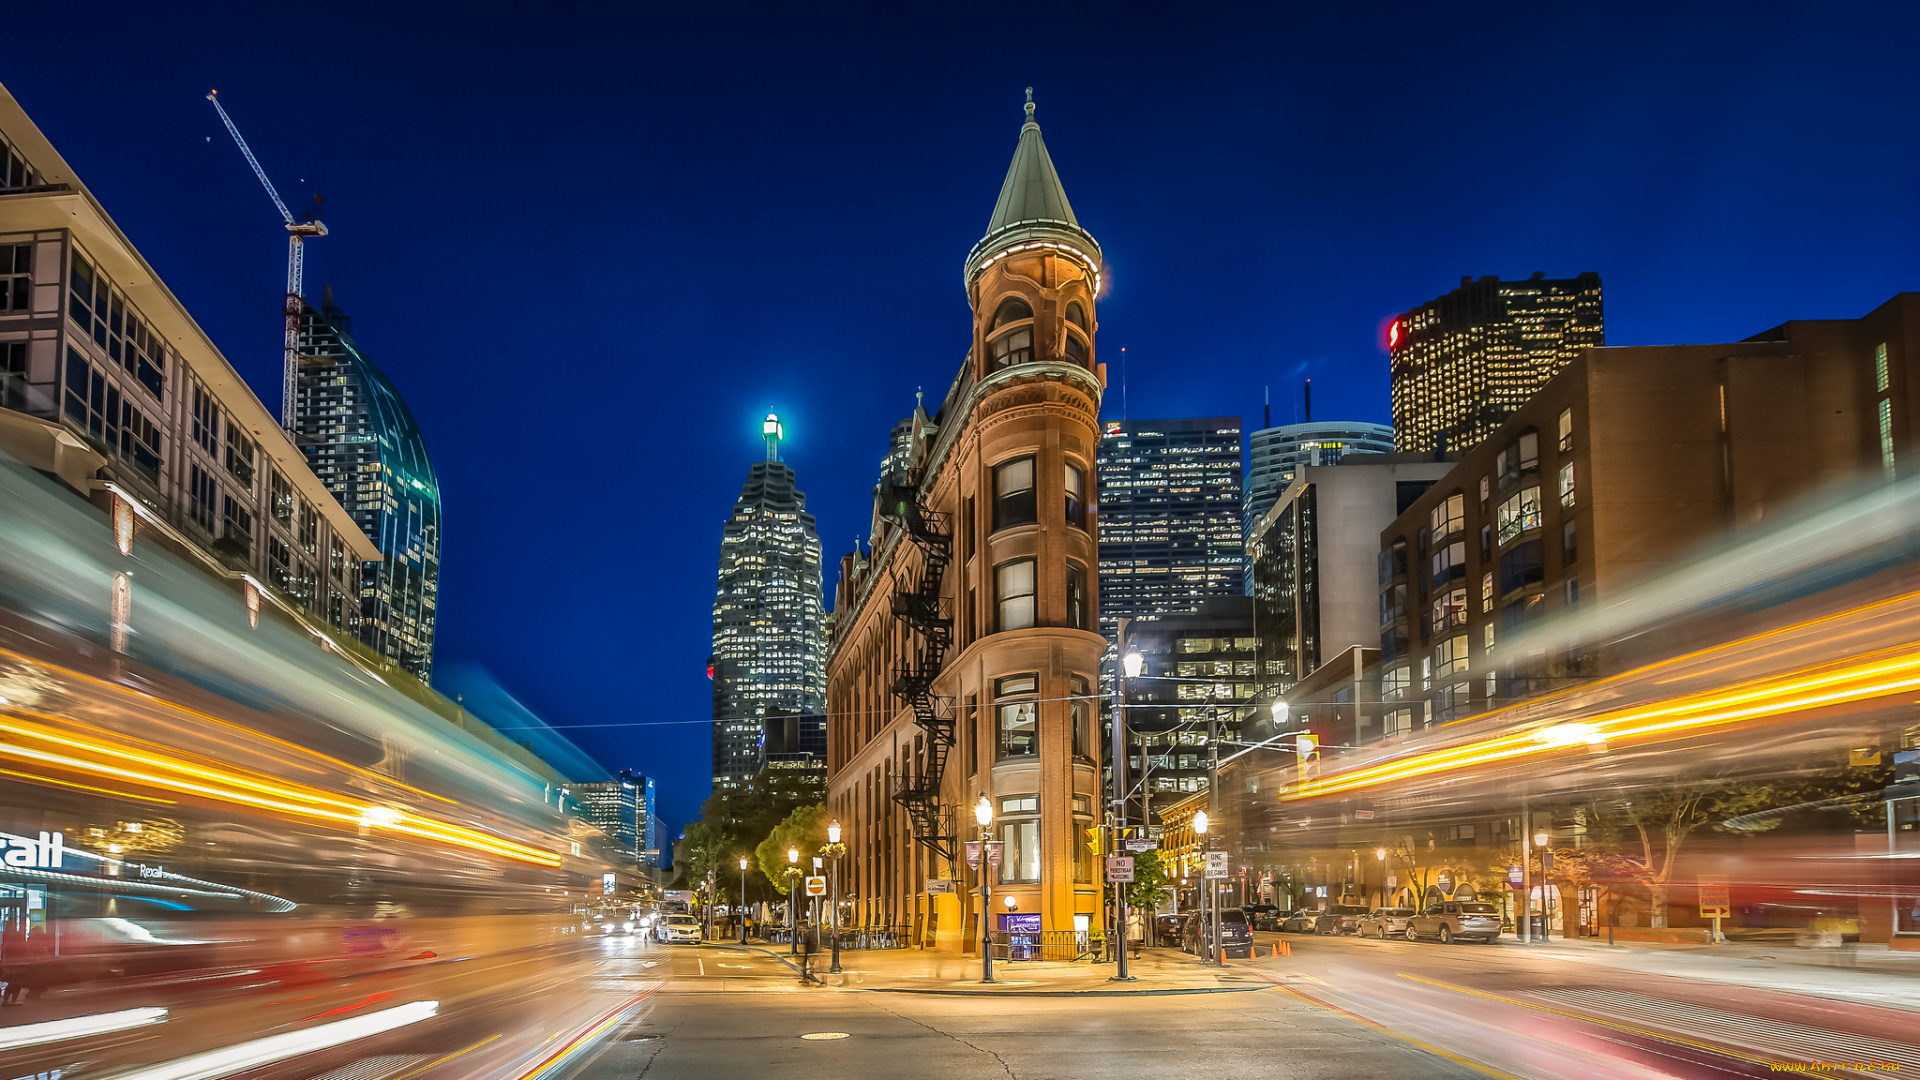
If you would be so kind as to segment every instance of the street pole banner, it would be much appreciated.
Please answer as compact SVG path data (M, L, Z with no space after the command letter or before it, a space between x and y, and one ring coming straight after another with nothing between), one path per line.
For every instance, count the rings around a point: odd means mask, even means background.
M614 895L616 884L616 875L610 872L603 874L602 885L603 883L603 895Z
M1205 879L1226 879L1230 878L1229 853L1225 852L1206 852L1205 857Z
M1517 889L1522 887L1524 880L1524 868L1519 865L1511 865L1508 870L1507 879L1510 886Z
M966 841L964 845L966 862L970 870L976 870L980 867L981 851L981 841Z
M1107 883L1130 883L1134 881L1134 858L1127 856L1112 856L1105 859L1106 879Z
M825 877L815 876L810 876L805 879L806 894L810 896L824 896L827 891L827 881Z
M947 879L929 878L926 882L926 891L930 894L956 894L956 884L953 880Z
M988 866L996 868L1002 864L1002 857L1004 842L998 841L986 841L986 861Z

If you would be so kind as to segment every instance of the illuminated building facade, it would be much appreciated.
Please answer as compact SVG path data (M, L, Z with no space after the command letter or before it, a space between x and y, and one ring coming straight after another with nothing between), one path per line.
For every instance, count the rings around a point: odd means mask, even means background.
M583 807L589 820L607 834L622 857L638 865L649 866L645 859L644 846L648 823L653 781L630 770L623 770L613 779L600 782L574 783L569 792Z
M1101 890L1083 834L1100 803L1097 678L1104 642L1096 631L1095 461L1102 382L1094 352L1102 250L1073 215L1030 106L989 227L964 264L964 282L973 317L967 358L933 413L916 407L889 448L889 464L877 488L871 544L843 557L828 674L829 814L842 822L848 852L841 871L856 922L908 926L914 940L953 950L979 948L978 876L962 859L959 843L980 837L973 808L985 796L1005 856L995 873L993 930L1085 931L1100 920ZM929 878L962 881L951 894L930 891Z
M1599 275L1588 271L1570 279L1549 280L1538 271L1526 281L1501 281L1497 276L1463 277L1459 288L1397 317L1388 328L1393 427L1397 449L1410 452L1465 451L1476 447L1582 350L1604 344L1601 286Z
M0 451L55 478L125 524L128 547L137 539L176 552L249 597L249 610L274 609L322 634L355 630L362 566L383 558L280 425L9 93L0 87ZM141 605L138 586L128 585L130 605ZM137 656L143 645L137 636L124 644Z
M1859 320L1795 321L1738 343L1588 349L1382 531L1379 570L1383 705L1389 737L1614 672L1615 659L1609 650L1537 653L1501 647L1547 618L1571 614L1713 545L1771 524L1798 499L1822 489L1893 480L1913 468L1911 359L1920 349L1920 294L1901 294Z
M820 545L813 516L806 511L805 494L797 490L795 471L778 457L783 430L777 417L769 415L763 425L768 456L753 466L723 530L712 625L713 735L713 785L721 789L745 787L764 764L763 719L775 712L815 716L823 714L825 632Z
M360 573L357 634L368 647L423 681L431 679L440 559L441 494L420 428L399 392L349 334L349 319L334 303L330 286L318 311L308 306L301 317L294 431L309 464L381 552L382 560L365 566Z
M1303 467L1333 465L1349 455L1388 453L1394 451L1392 427L1362 422L1310 422L1266 427L1249 435L1249 462L1245 495L1244 536L1250 541L1256 527ZM1248 595L1253 591L1252 562L1249 550L1245 578Z
M1245 595L1242 440L1240 419L1232 417L1107 421L1099 448L1101 630L1110 642L1116 639L1119 619L1150 620L1178 613L1193 613L1207 597Z
M1127 682L1129 776L1139 788L1129 820L1152 822L1156 811L1208 786L1207 749L1208 716L1212 713L1222 739L1238 740L1257 702L1255 614L1251 597L1233 595L1207 598L1195 612L1170 614L1156 620L1130 623L1123 644L1126 653L1140 653L1143 663L1140 678Z

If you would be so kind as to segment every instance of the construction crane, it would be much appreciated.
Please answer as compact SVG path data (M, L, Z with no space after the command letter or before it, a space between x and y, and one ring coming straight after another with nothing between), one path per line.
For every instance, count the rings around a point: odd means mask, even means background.
M230 117L221 105L215 89L207 95L236 143L283 217L289 240L286 293L284 308L285 323L283 369L282 424L291 437L294 430L300 320L305 308L303 296L303 245L307 238L327 235L327 227L318 220L297 221L288 208Z

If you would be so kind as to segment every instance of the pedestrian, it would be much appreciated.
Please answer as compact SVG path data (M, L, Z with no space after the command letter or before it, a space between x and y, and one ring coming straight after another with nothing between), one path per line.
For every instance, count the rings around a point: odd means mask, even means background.
M27 933L21 921L9 921L0 933L0 979L5 981L4 993L0 993L0 1006L16 1005L25 989Z

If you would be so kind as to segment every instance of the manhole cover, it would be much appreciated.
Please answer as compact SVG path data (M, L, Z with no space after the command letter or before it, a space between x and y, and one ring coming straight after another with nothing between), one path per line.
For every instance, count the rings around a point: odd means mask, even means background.
M849 1033L839 1032L816 1032L801 1035L802 1040L823 1041L845 1039L849 1037Z

